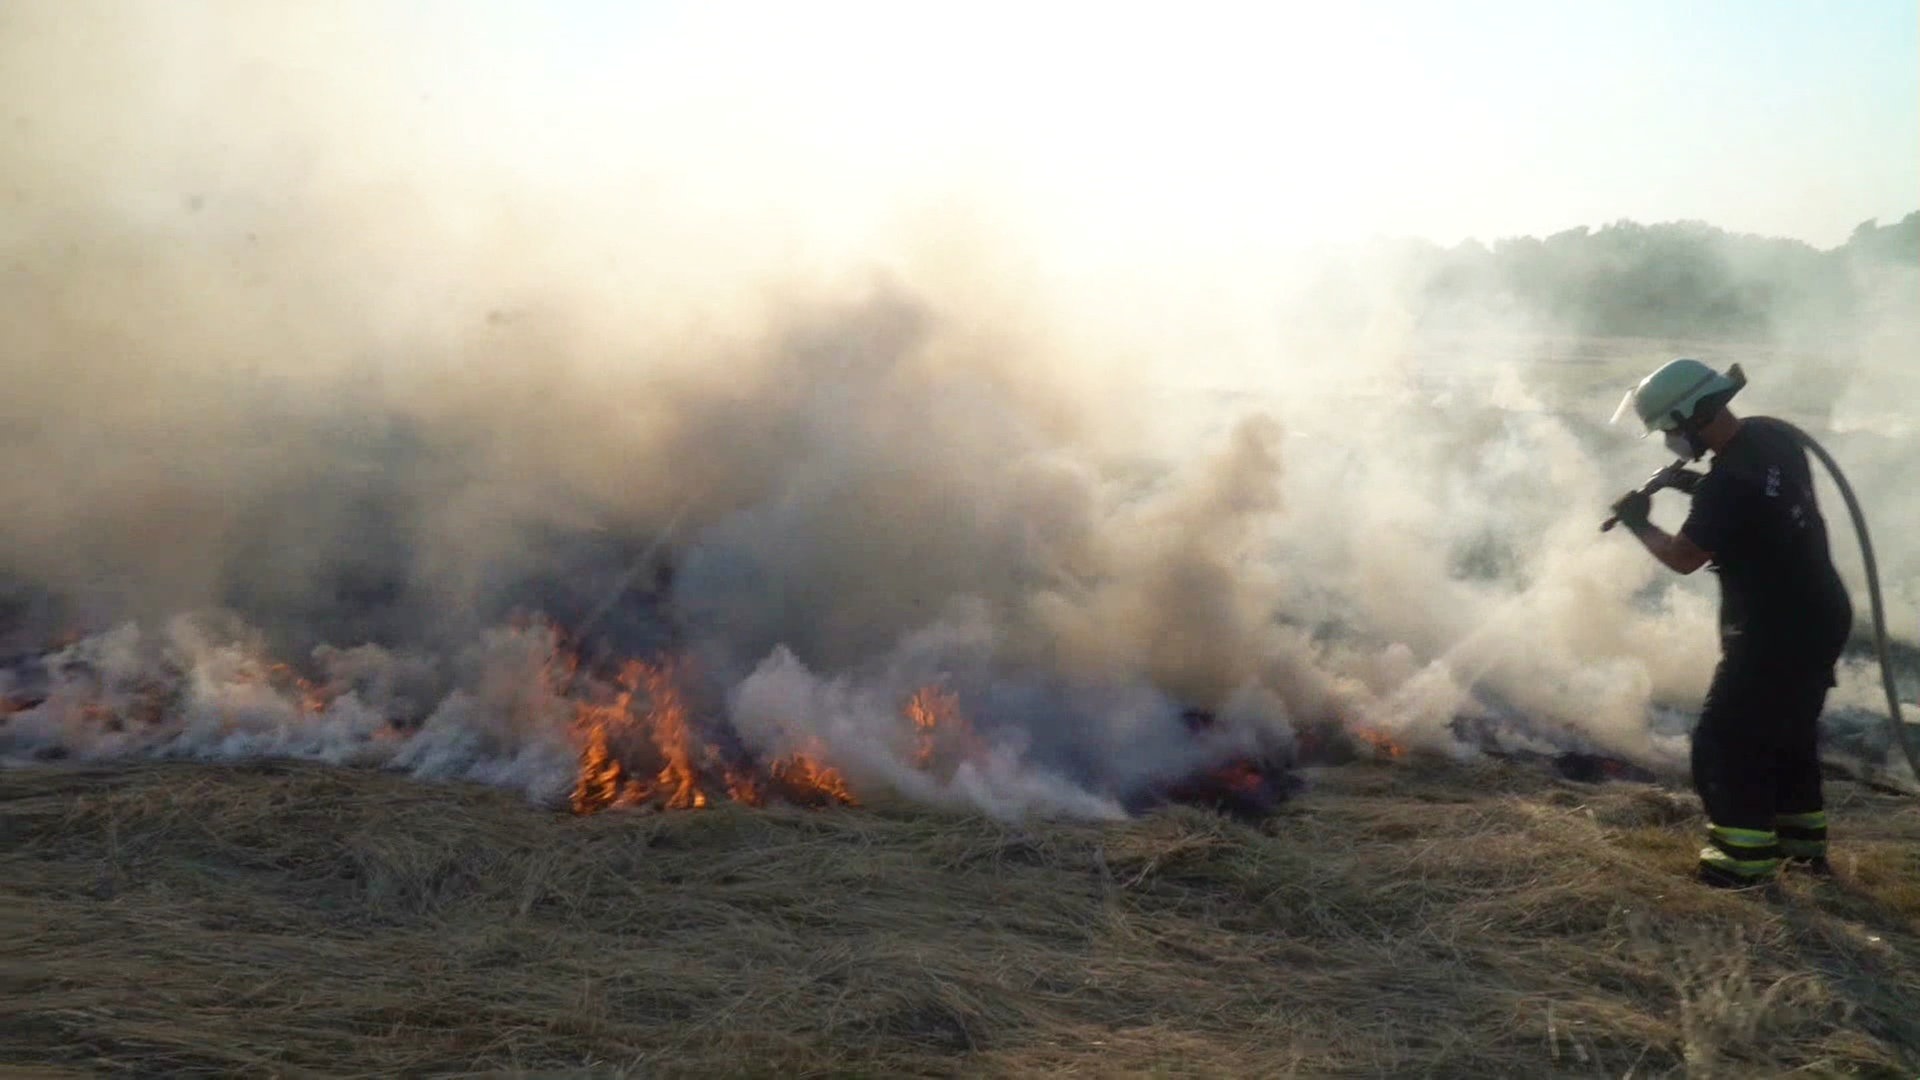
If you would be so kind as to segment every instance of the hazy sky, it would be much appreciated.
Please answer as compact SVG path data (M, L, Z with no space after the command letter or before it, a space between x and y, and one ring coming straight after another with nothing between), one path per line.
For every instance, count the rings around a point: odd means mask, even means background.
M1911 0L1610 0L1601 4L1525 0L1376 0L1287 4L721 4L429 2L406 8L400 38L415 37L434 56L412 78L485 100L490 151L530 171L676 174L720 204L866 213L895 194L992 190L1017 212L1093 236L1115 220L1247 243L1350 238L1377 230L1451 241L1634 220L1704 219L1734 230L1793 236L1830 247L1866 218L1894 219L1920 206L1920 11Z

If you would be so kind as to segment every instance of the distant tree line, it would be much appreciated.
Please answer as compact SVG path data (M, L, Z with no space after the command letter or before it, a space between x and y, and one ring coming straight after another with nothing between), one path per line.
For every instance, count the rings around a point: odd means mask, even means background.
M1861 223L1843 245L1825 251L1796 240L1731 233L1699 221L1646 225L1624 220L1592 230L1583 226L1549 236L1500 239L1490 246L1474 240L1447 249L1422 241L1409 242L1396 254L1408 259L1410 298L1416 317L1438 320L1455 311L1495 309L1529 313L1569 330L1592 335L1749 337L1764 335L1787 321L1798 325L1856 317L1878 303L1914 304L1912 272L1920 266L1920 214L1918 210L1895 224Z

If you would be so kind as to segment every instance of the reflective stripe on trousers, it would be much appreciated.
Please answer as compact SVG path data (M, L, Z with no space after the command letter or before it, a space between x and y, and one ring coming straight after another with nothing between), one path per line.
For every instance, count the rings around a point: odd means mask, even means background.
M1779 866L1782 850L1774 831L1710 825L1708 832L1709 845L1701 850L1699 859L1702 866L1744 878L1757 880L1772 875Z
M1827 850L1827 815L1824 810L1804 813L1775 815L1775 824L1781 854L1787 858L1823 858Z

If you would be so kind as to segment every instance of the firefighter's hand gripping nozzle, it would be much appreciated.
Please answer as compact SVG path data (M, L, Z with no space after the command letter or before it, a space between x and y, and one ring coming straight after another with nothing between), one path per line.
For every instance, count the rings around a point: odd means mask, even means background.
M1699 474L1687 470L1688 458L1677 458L1674 462L1656 472L1636 492L1630 492L1628 497L1637 494L1651 497L1654 493L1670 487L1691 493L1699 479ZM1611 531L1619 522L1618 516L1609 516L1600 526L1601 533Z

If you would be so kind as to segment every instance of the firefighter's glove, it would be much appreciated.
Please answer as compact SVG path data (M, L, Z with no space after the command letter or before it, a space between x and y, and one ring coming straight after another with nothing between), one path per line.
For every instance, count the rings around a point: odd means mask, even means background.
M1706 474L1692 470L1678 469L1671 475L1668 486L1689 496L1693 495L1701 482L1705 479Z
M1611 510L1621 525L1636 533L1648 526L1652 500L1650 495L1643 491L1637 490L1624 496L1612 505Z

